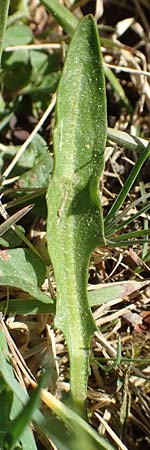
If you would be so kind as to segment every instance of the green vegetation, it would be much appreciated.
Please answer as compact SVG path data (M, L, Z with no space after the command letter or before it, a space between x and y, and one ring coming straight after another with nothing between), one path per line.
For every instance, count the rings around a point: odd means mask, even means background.
M149 322L144 293L140 304L139 289L146 289L148 282L145 272L149 272L149 198L146 166L150 151L150 146L147 138L135 119L135 113L143 106L143 117L147 118L149 85L145 78L145 110L141 101L140 81L135 84L139 97L139 101L127 93L127 88L106 63L105 54L127 57L125 52L131 52L121 42L100 36L102 24L97 26L92 14L83 13L81 2L72 2L77 14L56 0L41 0L39 7L32 1L0 2L1 83L0 106L0 172L1 186L0 209L2 220L0 226L0 275L1 279L0 338L0 404L5 405L0 412L0 449L31 450L52 449L54 444L59 450L111 450L115 449L130 450L135 442L138 450L150 441L148 422L148 383L147 366L149 362L148 350L141 341L141 333L149 331ZM117 109L118 105L127 123L128 132L119 130L117 124ZM134 50L132 61L135 77L144 77L137 61L141 54ZM117 100L117 108L113 105L116 127L108 127L111 123L110 105L113 101L113 95ZM138 376L143 381L145 403L141 403L141 394L137 380ZM53 110L56 102L55 119L51 116L51 132L49 137L49 115ZM131 293L134 299L129 306L127 298ZM111 91L110 104L106 94ZM131 70L131 81L134 87L134 79ZM105 392L106 408L102 400ZM108 126L106 111L108 102ZM88 290L88 278L92 288ZM133 340L129 339L129 327ZM139 427L137 435L133 427ZM134 421L130 425L129 416ZM137 308L136 295L139 295ZM144 412L147 418L142 420ZM43 15L40 21L40 10Z

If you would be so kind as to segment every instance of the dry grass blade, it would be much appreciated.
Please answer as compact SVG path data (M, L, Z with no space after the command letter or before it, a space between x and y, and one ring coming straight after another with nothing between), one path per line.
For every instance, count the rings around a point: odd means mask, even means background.
M95 413L96 418L97 417L99 421L104 427L108 434L109 434L111 438L115 443L121 450L128 450L126 446L123 443L113 431L106 421L99 415L101 414Z

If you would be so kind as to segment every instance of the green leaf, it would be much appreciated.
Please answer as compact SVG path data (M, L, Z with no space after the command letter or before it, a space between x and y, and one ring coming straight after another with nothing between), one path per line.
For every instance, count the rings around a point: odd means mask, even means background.
M38 84L33 84L28 86L27 91L29 93L31 93L34 100L40 100L39 98L39 94L48 95L48 98L50 98L50 94L56 90L60 75L58 72L56 72L49 74L45 75L40 79Z
M118 96L121 101L125 106L126 107L128 112L131 113L133 113L133 108L132 108L130 103L120 82L117 78L116 76L110 68L105 65L104 69L105 75L109 81L114 91Z
M120 146L127 148L128 150L135 151L143 151L148 145L149 141L136 136L131 135L125 132L115 129L109 128L108 126L107 131L107 139L118 144Z
M15 69L7 71L5 71L4 76L4 84L6 88L6 89L11 91L13 90L17 90L17 91L27 85L30 79L30 68L29 64L27 65L21 63L17 70Z
M9 422L9 419L13 401L13 393L10 389L4 382L3 378L0 375L0 405L3 405L3 408L0 408L0 435L2 432L4 433Z
M127 296L136 291L139 291L143 287L147 285L149 283L146 281L142 282L138 281L139 282L135 281L130 280L130 281L119 282L107 283L107 284L95 287L95 289L91 291L88 291L89 304L92 306L101 305L110 301L115 300L120 298L121 299Z
M114 242L118 242L119 245L119 241L127 240L133 238L137 238L141 236L146 236L150 234L150 229L145 229L147 230L141 230L135 231L124 233L123 233L120 235L113 237Z
M47 143L43 137L37 133L34 137L32 141L23 154L20 158L17 164L18 168L27 169L27 168L32 169L38 159L39 158L46 155L48 153L47 144Z
M148 146L140 153L139 157L129 175L119 194L113 204L106 217L105 222L106 232L107 234L107 227L113 220L114 222L115 215L117 214L121 207L129 192L137 177L139 173L141 168L146 160L150 155L150 144L148 144Z
M15 213L11 216L6 219L0 226L0 236L4 234L8 229L18 221L26 214L30 211L33 206L32 205L28 205Z
M26 45L32 42L32 32L31 28L26 25L17 23L18 24L14 24L8 27L5 34L4 47L5 49L7 46L18 45Z
M86 395L86 389L89 370L89 346L91 337L95 328L88 302L87 293L87 271L89 259L92 251L97 245L104 243L103 219L100 200L98 192L99 180L104 168L104 152L106 137L106 100L102 60L99 43L99 38L95 23L92 16L87 16L79 24L72 39L59 85L57 97L56 120L54 135L54 142L55 160L53 177L50 182L47 196L48 216L47 236L49 253L54 269L57 288L57 305L55 325L63 331L68 344L70 360L71 392L75 405L83 405ZM78 382L80 376L80 387Z
M21 174L18 180L17 187L22 189L30 189L34 188L34 190L39 187L47 187L50 173L52 172L53 162L53 157L49 153L47 144L45 140L37 133L33 140L19 160L17 166L14 170L14 174L21 172ZM11 147L10 152L17 151L18 147ZM8 149L9 151L9 146Z
M21 50L12 52L9 53L4 51L3 54L2 61L3 75L4 85L5 85L7 89L18 89L25 85L28 81L30 77L31 70L29 62L29 52L25 50Z
M44 281L45 277L45 266L42 260L29 249L17 248L19 249L15 249L5 250L0 251L0 286L11 286L16 287L28 293L35 298L43 302L52 303L52 299L40 291L39 286L41 286Z
M46 54L46 53L40 50L41 51L34 50L30 50L30 61L32 68L32 79L35 79L36 84L40 84L38 80L43 76L41 75L50 74L56 72L60 69L60 57L59 53Z
M5 426L3 430L6 433L6 424L10 419L14 419L19 412L22 408L22 403L24 404L27 401L28 397L19 384L16 380L8 357L9 353L5 337L3 333L2 329L0 329L0 365L1 381L3 378L4 384L4 389L9 392L9 397L7 405L4 404L5 408ZM21 441L23 450L37 450L33 434L30 428L31 427L27 427L22 436ZM4 449L4 445L5 441L4 436L4 432L1 437L1 441L3 441L1 449L5 450ZM11 405L12 392L13 393L14 401L12 405L12 409L10 411ZM23 398L24 402L22 402Z
M114 447L106 440L101 436L86 422L78 415L48 392L44 391L44 402L45 400L45 396L48 401L45 402L48 407L63 421L60 423L52 417L45 419L39 411L33 411L33 420L38 426L42 430L54 441L60 450L76 450L76 448L81 448L85 441L87 445L84 447L89 450L114 450ZM4 334L0 328L0 371L6 384L13 392L17 400L18 398L20 403L17 404L17 414L19 406L19 413L21 409L21 404L25 406L29 398L27 393L24 391L15 378L8 357L8 350ZM27 450L29 449L36 450L32 443L33 435L29 428L28 429L28 433L30 433L24 442L23 450ZM71 442L68 435L68 427L71 432L71 439L73 435L73 441ZM60 436L62 432L66 437L66 445L63 437ZM64 430L62 422L66 425ZM92 447L87 446L92 443ZM80 445L75 446L76 442ZM68 442L71 443L68 447ZM21 440L23 443L23 436ZM66 433L66 428L67 430L67 436Z
M3 234L3 238L0 238L0 246L8 248L13 248L20 247L22 243L22 241L21 237L19 237L13 229L9 229L8 231ZM19 229L23 234L24 236L25 231L23 227L19 226L17 226L17 230Z
M45 153L38 158L37 158L34 165L33 166L30 170L23 173L20 177L18 182L18 186L21 188L36 188L47 187L50 173L52 172L53 163L53 159L52 158L49 154L44 152Z
M10 6L10 14L12 14L9 18L11 21L13 15L14 16L15 16L16 19L16 15L18 11L18 14L20 10L20 16L23 17L29 16L29 11L28 4L27 0L12 0ZM18 19L18 16L17 17Z
M1 62L1 58L3 47L4 40L5 36L5 32L7 20L9 7L10 1L8 0L0 0L0 64Z
M141 215L150 209L150 202L149 202L137 211L137 213L129 215L129 213L131 210L133 208L138 204L140 199L138 199L138 200L134 202L128 207L124 209L122 213L121 213L114 219L113 223L109 223L111 224L107 226L105 230L106 234L106 238L109 238L107 237L112 236L112 234L117 232L122 229L125 229L128 224L135 221L136 219L141 217ZM150 194L147 194L147 198L149 198ZM128 219L125 219L125 217L128 217Z
M104 285L99 285L92 290L88 292L88 299L90 307L103 304L118 299L123 298L129 295L133 292L138 291L142 288L148 284L148 281L138 282L130 280L131 281L108 283ZM8 305L3 301L1 305L1 310L4 312L7 305L7 313L13 313L13 314L17 311L18 314L39 314L44 313L55 312L55 302L53 305L49 305L49 303L43 303L37 300L24 298L17 299L10 299Z
M11 313L24 314L41 314L46 313L55 312L55 304L50 303L49 301L49 297L45 295L43 295L43 299L44 301L35 300L34 298L30 299L26 298L12 299L9 300L9 303L5 301L1 302L1 310L4 314L7 308L7 313Z
M75 30L79 22L78 20L64 5L60 4L58 0L41 0L41 2L51 13L55 18L57 21L63 28L66 33L69 37L72 37ZM133 113L133 109L129 101L121 84L111 69L105 65L104 67L104 71L105 75L112 87L119 97L119 98L124 104L129 112L129 113ZM101 44L102 44L107 47L117 48L117 44L112 41L111 39L107 39L101 36L100 38Z
M33 391L32 392L27 404L25 405L17 417L11 422L7 428L6 434L4 439L5 443L5 448L11 450L13 449L15 444L19 441L22 436L22 434L31 420L33 415L39 404L39 401L40 391L43 386L44 377L42 377L38 384L38 387Z
M41 0L41 2L47 9L55 18L58 22L64 29L66 33L71 37L75 29L78 24L78 19L66 8L57 0Z
M71 450L81 449L84 450L115 450L113 445L109 442L102 436L93 429L83 418L78 415L70 408L64 404L56 398L49 392L44 392L43 394L46 399L46 403L52 410L64 423L71 432L73 432L73 441L71 446ZM74 441L74 446L72 445ZM62 448L65 450L65 447ZM48 420L47 423L48 426Z
M23 406L25 406L29 400L29 396L16 380L9 360L9 352L6 341L5 337L2 330L0 328L0 371L1 375L0 382L0 391L7 391L11 397L12 394L14 398L13 404L11 410L10 400L10 396L7 400L7 404L0 408L0 418L2 415L2 420L4 423L4 414L5 416L5 426L3 426L2 431L0 428L0 449L4 450L4 434L6 431L6 427L10 419L13 420L22 410ZM59 445L60 450L63 450L62 441L62 432L67 440L68 433L68 429L66 434L66 427L60 423L53 417L52 429L48 424L49 427L46 426L44 417L42 415L39 411L34 411L33 414L35 423L40 427L42 431L57 443L59 441L60 447ZM28 426L24 431L20 440L22 445L22 450L37 450L32 431ZM5 408L5 414L4 411L4 406Z
M20 442L18 446L15 446L15 450L20 450L20 446L21 446L21 450L37 450L37 448L34 436L31 428L30 425L28 426L26 426L20 438ZM22 410L23 406L19 398L18 399L16 395L14 395L14 398L11 412L10 419L12 420L18 416ZM20 388L19 384L18 385ZM6 431L6 426L5 429Z
M27 50L23 50L19 49L21 50L10 52L5 52L5 50L3 54L2 63L3 69L7 70L10 69L18 71L16 70L20 68L20 67L27 66L29 63L29 54Z

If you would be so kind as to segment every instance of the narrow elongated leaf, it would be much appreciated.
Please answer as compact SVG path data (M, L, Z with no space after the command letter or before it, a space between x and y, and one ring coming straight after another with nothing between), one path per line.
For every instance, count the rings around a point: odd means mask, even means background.
M114 450L113 446L101 436L87 423L85 421L46 390L42 390L41 394L41 398L48 407L62 420L60 424L53 416L53 425L50 420L46 420L40 412L36 410L33 413L33 420L56 444L60 450L73 450L82 446L85 438L86 438L86 444L84 448L89 449L88 444L91 444L91 437L93 446L89 450ZM27 406L26 405L29 399L28 395L19 384L15 378L8 357L8 349L4 334L0 328L0 371L5 382L18 400L17 407L17 412L21 410L21 405ZM24 433L21 439L23 450L35 450L36 446L34 443L33 435L29 427ZM73 444L68 447L68 435L66 437L66 447L63 437L61 440L61 433L65 434L67 430L63 428L62 422L68 427L70 431L74 433L74 441L70 443ZM73 445L77 436L79 439L77 447Z
M8 229L18 221L32 209L33 205L29 205L23 208L19 211L11 216L7 219L6 218L5 222L0 225L0 236L4 234Z
M8 356L9 352L4 334L3 333L2 329L0 329L0 369L1 377L4 381L4 385L5 389L9 389L10 395L14 394L15 398L14 400L15 404L15 408L12 407L11 413L8 409L8 415L7 422L11 418L12 420L19 413L22 407L22 398L26 402L28 398L27 394L23 390L15 378ZM29 426L27 426L21 439L22 447L23 450L27 450L28 449L33 450L37 450L33 434ZM5 441L3 432L2 437L3 443L0 449L4 449L4 443ZM5 420L5 426L3 430L6 433L6 417ZM6 404L5 406L5 410L6 411ZM10 448L9 446L5 448ZM7 406L8 407L8 402ZM9 416L10 413L10 417Z
M39 404L41 387L43 387L43 378L39 383L37 388L33 391L32 392L27 404L25 405L19 414L11 423L7 428L5 438L5 446L11 450L13 449L15 444L19 441L22 436L23 433L30 421L33 416L34 412L37 408Z
M22 446L22 450L37 450L37 448L34 436L30 425L27 425L22 433L21 437L20 438L20 442ZM13 420L18 415L19 415L23 407L23 405L18 397L14 395L14 399L11 414L11 420ZM21 386L18 383L19 387ZM5 430L6 432L6 428L5 426ZM16 450L16 447L14 447L15 449ZM17 449L18 450L18 446Z
M77 18L66 7L57 0L41 0L41 2L51 13L62 27L66 33L69 37L72 37L75 30L79 22ZM129 112L132 112L132 108L119 81L114 74L111 69L105 66L104 67L104 72L106 77L109 81L113 89L117 94L122 102L124 103L127 108ZM101 37L101 43L102 43L107 46L107 45L111 47L113 44L111 40Z
M118 231L122 229L125 229L128 224L135 221L138 218L144 213L150 209L150 202L146 202L148 203L142 208L138 210L138 212L130 216L129 217L128 219L124 220L125 216L126 217L128 210L129 212L131 208L134 208L134 203L128 207L117 217L116 216L114 222L107 226L105 230L107 239L108 238L110 234L111 236ZM149 198L150 194L149 195L148 193L147 198Z
M139 173L141 168L148 157L149 157L150 153L150 144L148 144L148 146L141 152L139 157L134 166L127 179L118 196L114 202L106 217L105 222L105 227L112 221L117 213L118 212L127 196Z
M8 12L10 1L11 0L0 0L0 64L1 62L1 57L3 48L3 44L5 35L5 32L7 20Z
M128 133L115 129L108 127L107 130L107 139L111 140L119 145L124 147L132 151L141 151L148 146L149 141L136 136L130 135Z
M0 405L3 405L3 408L0 407L0 437L4 432L9 422L10 412L12 407L13 397L13 393L4 382L4 381L0 374ZM1 449L1 444L0 447Z
M27 299L29 298L10 299L8 304L8 302L4 300L1 304L1 312L5 313L5 312L7 308L7 313L11 313L24 314L42 314L46 313L55 312L55 304L49 303L49 297L43 294L43 297L42 297L44 301L40 301L33 298Z
M126 107L129 112L129 113L133 113L133 108L132 108L130 103L120 82L116 76L110 68L105 65L104 70L105 71L105 75L109 81L114 91L118 96L122 102Z
M114 446L98 433L82 418L71 409L65 405L56 398L49 392L43 390L41 397L47 406L52 409L59 418L65 423L67 427L75 433L74 437L75 443L73 450L80 448L83 450L115 450ZM76 440L77 437L77 442Z
M90 255L95 246L104 243L103 219L100 200L98 192L99 180L104 168L104 152L106 137L106 108L103 67L99 43L99 36L92 16L87 16L79 24L72 39L59 85L57 98L56 121L54 136L54 142L55 160L53 177L50 183L47 196L48 216L47 236L49 253L54 267L57 287L57 307L55 325L63 331L68 344L70 359L71 391L75 404L83 405L86 395L86 389L89 370L89 348L90 340L95 328L87 298L87 271ZM80 386L78 381L80 376Z
M123 298L131 294L132 292L137 291L148 284L148 281L141 282L131 281L109 283L96 286L94 290L88 291L88 299L90 307L97 305L102 305L103 303L107 303L111 301L119 298ZM18 314L36 314L49 313L50 307L52 312L55 312L55 304L49 306L49 303L41 302L37 300L33 299L22 299L13 299L9 300L9 303L7 307L7 313L14 313L17 311ZM6 306L6 302L2 302L1 310L5 311Z
M120 235L113 237L113 239L114 241L119 243L119 241L125 240L133 238L137 238L142 236L146 236L150 234L150 229L146 229L148 230L140 230L131 232L123 233Z
M41 2L51 13L69 36L72 36L75 29L78 24L78 19L66 8L57 0L41 0Z
M109 301L115 300L120 298L121 299L127 296L136 291L139 291L140 289L148 284L148 281L141 282L139 281L135 281L129 280L131 281L108 283L104 285L100 285L96 290L96 286L95 285L95 289L89 292L88 291L88 295L90 306L99 305L101 305L105 303L109 303Z

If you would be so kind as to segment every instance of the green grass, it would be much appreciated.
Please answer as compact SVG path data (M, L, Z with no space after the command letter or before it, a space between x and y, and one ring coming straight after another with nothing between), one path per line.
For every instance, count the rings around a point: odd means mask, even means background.
M49 13L49 23L42 25L38 35L34 19L30 25L31 7L23 1L10 4L9 14L7 18L9 2L1 6L2 10L0 27L2 56L1 63L0 128L1 133L0 156L0 176L1 182L0 267L2 298L1 302L0 365L0 400L5 409L0 414L0 449L44 449L51 448L50 440L61 450L131 449L133 440L139 449L138 436L129 420L130 412L136 423L135 406L135 393L132 380L133 376L145 380L145 398L147 402L146 389L149 379L145 370L149 360L148 346L142 344L140 332L140 296L136 307L136 300L129 306L127 296L132 295L135 299L139 289L145 289L148 281L143 274L150 269L144 261L149 261L149 229L148 225L149 195L143 176L150 152L148 139L135 128L135 133L130 133L130 123L134 122L135 97L129 98L119 79L103 62L101 47L119 55L125 50L122 45L101 37L91 14L79 21L75 15L56 0L42 0L41 4ZM107 94L106 88L117 97L120 110L128 123L128 133L107 126L106 108ZM105 434L98 427L101 409L101 391L105 393L110 416L110 426ZM144 443L143 428L149 440L148 417L142 421L144 404L139 402L141 394L136 387L137 400L138 430ZM88 275L93 270L100 283L87 292ZM60 49L48 51L44 44L55 38ZM55 107L55 123L52 115L50 138L47 119ZM61 400L57 400L58 389L56 385L57 377L63 394ZM31 396L23 390L24 383L33 387ZM15 317L14 329L9 319L12 313ZM55 354L58 350L60 368L57 367ZM116 166L114 147L120 156ZM63 383L58 378L58 371L62 369ZM129 337L129 331L123 320L133 334L133 343ZM40 48L30 47L39 40ZM132 264L126 262L126 256L132 259ZM96 336L92 342L92 355L90 349L95 330ZM40 397L45 407L40 408ZM108 123L111 118L108 107ZM24 129L28 133L25 141ZM133 253L127 250L133 246ZM66 348L69 356L66 362ZM15 225L20 219L22 224ZM108 160L108 150L111 155ZM47 236L45 231L47 222ZM44 378L41 373L46 372Z

